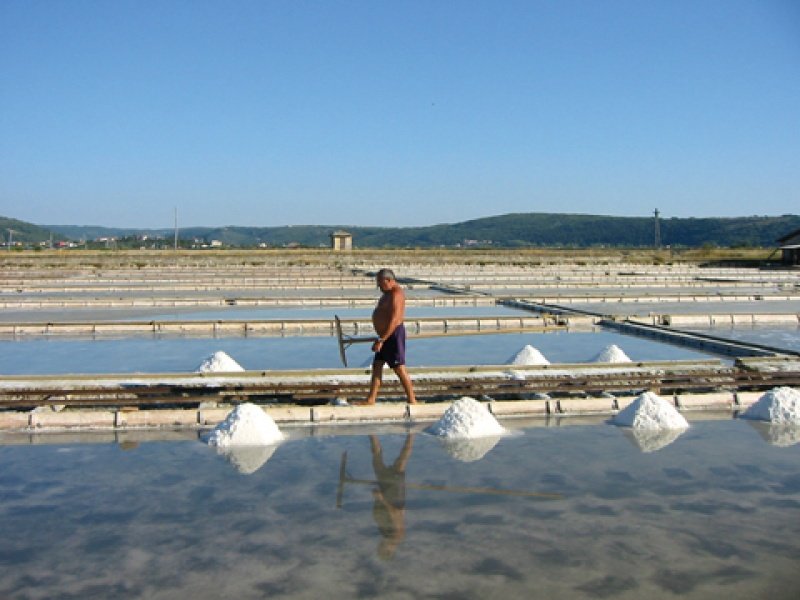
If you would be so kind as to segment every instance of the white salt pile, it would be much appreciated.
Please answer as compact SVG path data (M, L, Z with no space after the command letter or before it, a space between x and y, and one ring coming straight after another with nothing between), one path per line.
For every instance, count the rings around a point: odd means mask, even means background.
M443 438L441 442L446 452L453 458L462 462L473 462L482 459L498 442L502 436L500 435L493 435L474 438Z
M777 387L765 393L741 415L745 418L766 421L773 423L800 424L800 391L787 387Z
M208 445L224 448L239 446L257 446L274 444L283 440L283 435L271 417L264 412L261 408L251 403L245 403L238 406L228 414L225 420L212 431L207 440Z
M623 363L632 362L631 360L620 347L614 344L611 344L602 350L599 354L594 357L593 362L606 363Z
M491 436L502 436L506 431L484 405L472 398L465 396L454 402L445 412L439 421L427 429L429 433L446 438L471 438Z
M526 345L505 363L507 364L514 365L549 365L550 363L539 350L530 345Z
M614 417L613 422L618 425L641 429L655 430L660 429L683 429L688 428L689 424L673 405L651 392L645 392L636 398L633 402Z
M199 373L218 372L235 372L244 371L245 369L239 365L236 361L223 351L218 351L204 360L195 371Z

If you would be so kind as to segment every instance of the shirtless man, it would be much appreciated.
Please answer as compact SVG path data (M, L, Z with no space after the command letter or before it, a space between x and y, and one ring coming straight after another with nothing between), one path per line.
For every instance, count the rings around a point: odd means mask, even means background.
M375 404L382 381L382 374L385 363L389 365L397 375L403 387L409 404L416 404L416 399L412 383L405 366L405 328L403 324L405 309L405 295L393 272L388 269L381 269L376 276L377 285L383 293L372 315L373 325L379 339L373 344L372 349L375 354L372 365L369 397L362 404Z

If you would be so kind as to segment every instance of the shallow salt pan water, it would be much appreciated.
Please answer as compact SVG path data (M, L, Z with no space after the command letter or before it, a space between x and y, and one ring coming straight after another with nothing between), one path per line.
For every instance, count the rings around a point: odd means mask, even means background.
M42 445L48 438L2 435L0 442L35 442L39 445L0 445L0 520L3 524L3 544L0 550L0 598L278 598L429 597L598 598L795 599L800 593L800 519L800 445L772 446L750 422L729 419L695 421L683 435L654 452L645 452L619 428L598 420L589 422L564 419L551 428L534 421L507 421L502 424L516 431L466 462L448 453L436 437L398 427L297 429L263 461L247 471L199 441Z
M730 339L762 344L795 351L800 351L800 328L788 325L781 328L762 326L742 326L732 327L726 326L703 328L691 328L686 330L700 332Z
M9 375L20 374L167 372L193 372L203 358L222 350L246 370L273 369L336 368L341 366L335 337L244 338L212 338L144 337L83 339L37 338L0 341L0 373ZM534 346L552 363L589 362L606 346L616 343L633 361L707 359L713 356L645 339L629 337L613 332L598 331L583 333L569 333L565 332L463 336L409 339L407 355L408 366L477 365L502 365L527 344ZM368 344L355 344L347 352L350 366L368 365L372 356Z
M349 308L345 307L332 307L308 308L225 306L217 308L197 307L186 307L174 309L161 307L147 308L118 308L114 309L92 308L55 310L48 309L38 310L5 310L0 313L0 322L33 322L112 321L157 321L228 320L305 319L332 319L335 314L343 318L362 318L369 319L372 313L372 307ZM406 311L407 318L439 317L533 316L532 314L502 306L409 306Z

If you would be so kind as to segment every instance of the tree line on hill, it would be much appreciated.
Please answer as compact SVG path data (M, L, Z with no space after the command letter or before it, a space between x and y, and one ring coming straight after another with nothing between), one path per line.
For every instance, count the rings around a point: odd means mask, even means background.
M655 218L545 213L518 213L422 227L363 227L310 225L267 227L188 227L179 229L180 247L204 247L215 241L225 247L329 247L331 232L342 230L352 233L354 248L414 247L419 248L450 247L486 247L503 248L526 247L654 247L657 238ZM723 218L671 218L658 220L660 245L676 247L776 247L778 239L800 228L800 216L787 214L782 216L758 216ZM10 234L15 244L45 245L53 241L71 240L84 243L113 240L116 248L160 247L173 247L174 229L147 229L60 225L36 225L0 216L0 226L4 234L3 243L7 245Z

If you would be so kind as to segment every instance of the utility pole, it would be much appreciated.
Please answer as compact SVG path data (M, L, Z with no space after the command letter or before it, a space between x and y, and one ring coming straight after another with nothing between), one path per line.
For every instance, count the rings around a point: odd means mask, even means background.
M177 252L178 246L178 214L177 207L175 207L174 212L174 248Z
M13 234L16 231L10 228L6 228L9 234L8 243L8 248L9 252L12 248L13 244Z
M654 245L656 249L661 249L661 239L659 217L659 210L656 208L654 212Z

